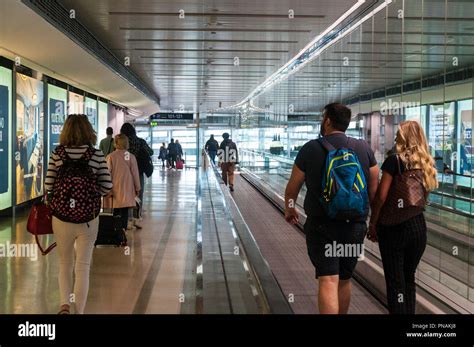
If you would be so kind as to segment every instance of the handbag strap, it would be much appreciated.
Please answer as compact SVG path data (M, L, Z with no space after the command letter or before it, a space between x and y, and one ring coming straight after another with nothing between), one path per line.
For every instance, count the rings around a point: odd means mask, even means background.
M40 242L37 234L35 234L35 238L37 245L40 250L42 254L42 255L46 255L52 251L57 245L57 243L55 242L48 247L47 247L46 251L43 247Z
M401 168L400 163L401 159L399 155L397 153L396 158L397 156L397 160L398 172L400 176L401 174Z

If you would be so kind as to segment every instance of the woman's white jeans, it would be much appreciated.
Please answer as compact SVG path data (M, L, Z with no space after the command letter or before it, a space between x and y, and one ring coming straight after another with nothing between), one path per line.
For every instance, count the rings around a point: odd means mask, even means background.
M52 225L56 241L59 254L59 285L61 305L75 305L75 313L83 314L86 303L89 287L89 277L92 255L98 232L98 217L89 223L79 224L67 223L53 217ZM74 289L73 288L73 273L75 274Z

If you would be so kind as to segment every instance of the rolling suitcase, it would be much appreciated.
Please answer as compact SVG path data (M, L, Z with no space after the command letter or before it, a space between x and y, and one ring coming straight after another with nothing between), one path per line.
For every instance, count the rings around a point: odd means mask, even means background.
M127 245L127 239L124 231L121 226L121 219L119 215L113 216L113 207L110 212L105 212L104 209L99 216L99 228L97 238L94 245L96 246L107 245L113 245L117 247Z
M182 170L184 168L184 164L182 160L178 160L176 163L176 169L178 170Z

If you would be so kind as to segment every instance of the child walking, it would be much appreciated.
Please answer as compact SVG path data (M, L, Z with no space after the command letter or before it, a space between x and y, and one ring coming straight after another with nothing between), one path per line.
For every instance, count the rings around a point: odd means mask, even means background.
M139 194L141 188L137 161L134 155L128 152L129 144L127 136L120 134L115 137L114 142L116 150L107 157L107 163L112 179L113 187L111 192L112 202L112 206L114 210L114 215L120 215L123 229L126 230L128 222L128 210L136 205L136 198Z

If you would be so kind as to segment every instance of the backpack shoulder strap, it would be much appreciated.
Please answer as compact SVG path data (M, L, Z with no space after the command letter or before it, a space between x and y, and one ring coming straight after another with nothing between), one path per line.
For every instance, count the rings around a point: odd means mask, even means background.
M59 157L62 162L65 163L63 162L70 159L70 158L66 150L65 146L61 145L60 145L56 147L56 153Z
M84 153L81 159L85 161L89 162L95 153L96 151L95 147L89 146L87 150Z
M335 150L337 149L323 137L323 138L316 139L321 145L323 148L324 149L328 152Z

